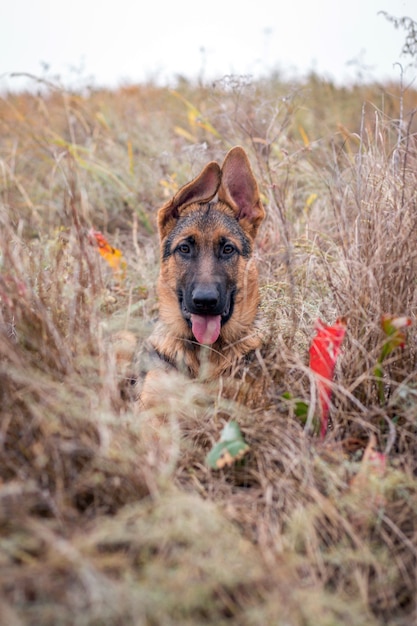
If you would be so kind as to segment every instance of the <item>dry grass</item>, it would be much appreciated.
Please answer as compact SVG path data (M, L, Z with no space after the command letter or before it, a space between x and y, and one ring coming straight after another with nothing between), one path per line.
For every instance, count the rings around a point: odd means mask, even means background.
M415 324L410 330L406 348L392 353L384 369L385 402L380 401L374 370L383 340L379 323L382 313L410 315L415 322L417 262L415 108L417 93L376 86L342 90L313 78L305 85L280 84L276 79L253 84L233 78L206 89L182 83L175 94L151 86L82 95L56 92L4 96L0 103L1 245L0 286L0 623L15 624L280 624L309 625L411 623L416 619L417 511L417 377ZM188 385L180 394L168 388L169 416L160 434L161 455L147 445L143 432L149 415L137 416L127 398L120 398L120 369L110 337L117 331L130 330L143 337L156 314L157 239L154 226L155 208L212 158L221 160L227 148L244 144L256 169L268 215L259 238L258 252L267 340L263 357L273 390L271 406L253 411L203 399L197 386ZM308 402L315 392L307 366L308 348L317 316L332 323L338 315L348 316L348 332L336 377L331 430L323 444L306 434L284 392ZM219 435L226 416L236 418L251 449L243 464L214 473L206 467L204 457ZM92 247L87 234L90 226L101 229L124 254L128 264L125 280L118 280ZM363 453L371 436L388 459L385 473L364 464ZM405 113L399 121L400 99Z

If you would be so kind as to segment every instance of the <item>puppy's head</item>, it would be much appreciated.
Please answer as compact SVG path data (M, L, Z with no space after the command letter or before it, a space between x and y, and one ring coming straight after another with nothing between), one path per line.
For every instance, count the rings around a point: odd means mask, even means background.
M180 189L174 197L158 211L158 224L161 242L161 270L159 282L160 316L178 337L194 338L198 343L213 344L222 336L230 341L235 339L240 327L245 328L253 321L258 303L256 267L250 260L254 239L265 214L259 195L258 187L245 152L241 147L235 147L227 155L221 169L216 162L209 163L195 179ZM211 202L217 193L217 202ZM229 323L233 316L234 325Z

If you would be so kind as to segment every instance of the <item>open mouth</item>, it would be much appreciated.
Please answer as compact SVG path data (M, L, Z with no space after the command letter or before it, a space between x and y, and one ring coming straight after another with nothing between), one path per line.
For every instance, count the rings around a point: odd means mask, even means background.
M233 308L233 294L229 299L229 303L222 313L215 315L211 314L193 313L186 308L182 295L179 298L180 307L183 316L191 328L193 334L198 343L206 345L211 345L215 343L220 336L221 328L231 317Z

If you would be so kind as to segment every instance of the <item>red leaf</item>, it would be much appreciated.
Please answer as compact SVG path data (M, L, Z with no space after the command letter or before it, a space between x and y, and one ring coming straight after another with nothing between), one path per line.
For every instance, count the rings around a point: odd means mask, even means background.
M338 318L336 322L333 326L328 326L318 320L316 324L317 334L312 343L309 351L310 357L310 368L317 376L317 386L319 394L319 400L321 416L321 426L320 430L321 438L323 439L327 431L331 393L331 388L330 384L333 379L335 365L346 330L346 322L344 318Z

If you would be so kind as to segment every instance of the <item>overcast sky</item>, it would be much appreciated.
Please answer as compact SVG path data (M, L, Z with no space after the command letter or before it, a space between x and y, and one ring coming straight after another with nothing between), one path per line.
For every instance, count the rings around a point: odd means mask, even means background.
M230 73L260 75L278 69L286 76L300 76L313 70L340 83L360 77L382 80L400 76L396 61L408 63L400 54L405 40L405 31L397 29L377 12L382 11L397 17L408 16L417 21L417 0L254 0L211 0L204 2L193 0L111 0L70 0L4 0L0 15L0 88L14 88L22 85L22 80L11 78L9 73L26 72L41 76L47 64L49 76L59 75L64 83L72 86L92 76L96 85L114 86L151 79L163 83L178 75L208 79L217 78Z

